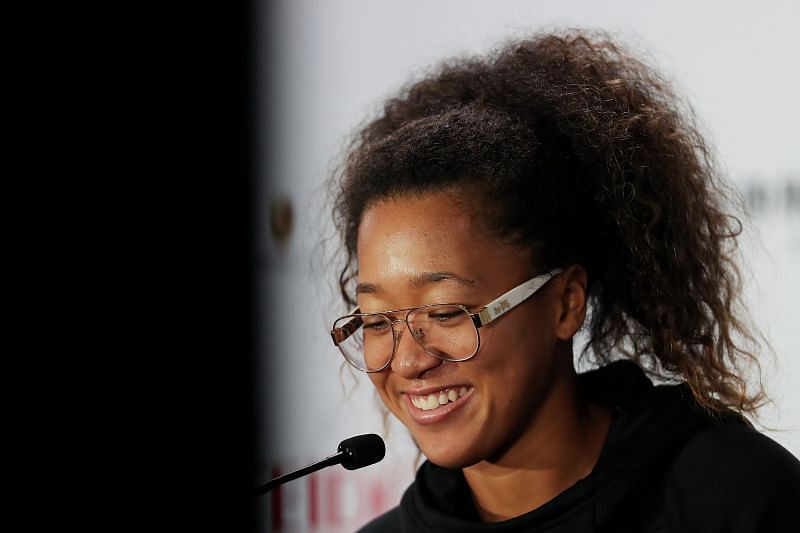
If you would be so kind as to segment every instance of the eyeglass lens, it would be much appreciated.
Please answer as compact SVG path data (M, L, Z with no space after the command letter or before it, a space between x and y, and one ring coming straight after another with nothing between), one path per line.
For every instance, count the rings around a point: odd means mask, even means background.
M408 328L400 321L393 325L391 320L383 315L362 315L363 324L345 340L339 343L340 350L351 363L362 370L375 371L385 366L391 357L395 346L395 339L397 335L410 331L413 337L429 354L442 359L458 360L470 357L476 352L478 345L478 334L471 317L464 308L454 305L428 306L411 311L407 316ZM334 328L344 327L351 318L343 317L334 324Z

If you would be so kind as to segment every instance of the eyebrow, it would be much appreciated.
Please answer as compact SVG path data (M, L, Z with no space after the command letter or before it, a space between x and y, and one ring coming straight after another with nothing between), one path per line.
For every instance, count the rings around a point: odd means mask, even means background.
M409 285L414 288L420 288L431 283L446 281L454 281L460 285L471 287L475 286L475 281L460 276L452 272L446 271L438 271L436 272L425 272L412 277L409 281ZM356 287L356 294L369 294L381 292L381 285L370 283L359 283Z

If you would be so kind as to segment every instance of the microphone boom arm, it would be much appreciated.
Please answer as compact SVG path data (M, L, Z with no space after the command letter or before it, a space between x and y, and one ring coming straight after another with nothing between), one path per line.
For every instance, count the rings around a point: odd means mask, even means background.
M272 479L260 487L254 490L254 498L267 492L280 485L319 470L323 468L341 463L348 454L344 451L338 453L320 461Z

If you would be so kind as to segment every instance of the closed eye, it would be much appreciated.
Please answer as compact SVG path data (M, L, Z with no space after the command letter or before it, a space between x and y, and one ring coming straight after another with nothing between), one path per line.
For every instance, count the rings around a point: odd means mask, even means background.
M459 311L444 313L443 312L431 313L428 314L429 318L439 321L448 321L459 316L459 315L463 315L463 311Z
M366 317L362 320L364 320L363 328L368 331L372 333L378 333L392 328L390 322L382 317Z

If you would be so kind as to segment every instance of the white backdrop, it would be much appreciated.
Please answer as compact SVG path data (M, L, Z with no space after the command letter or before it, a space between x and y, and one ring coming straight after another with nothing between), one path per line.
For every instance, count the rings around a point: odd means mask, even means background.
M666 3L588 0L477 2L458 0L386 2L365 0L281 0L257 13L260 54L258 91L263 97L258 152L265 155L260 168L261 186L256 202L262 230L257 244L262 313L258 323L263 361L256 382L263 421L259 460L264 464L256 479L264 479L273 469L284 471L333 453L340 440L357 433L383 432L379 406L367 380L342 371L328 334L330 322L342 309L333 292L333 268L319 259L317 243L329 232L329 216L323 209L323 184L346 136L396 89L444 57L485 51L507 38L555 25L608 29L666 74L693 104L730 177L750 204L743 248L751 272L745 280L750 312L771 340L776 356L765 361L765 378L775 404L762 414L770 436L800 456L800 341L792 330L798 323L794 306L800 299L800 169L797 45L798 9L793 1L700 2L696 0L676 0ZM387 437L387 460L373 467L353 473L337 468L291 484L261 503L263 529L293 531L351 531L379 511L395 505L413 473L417 453L400 427L394 427ZM277 234L269 224L276 202L293 209L292 225L285 216Z

